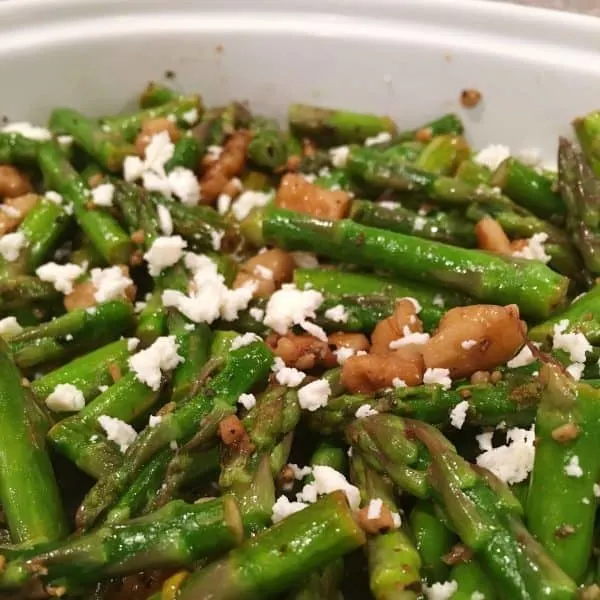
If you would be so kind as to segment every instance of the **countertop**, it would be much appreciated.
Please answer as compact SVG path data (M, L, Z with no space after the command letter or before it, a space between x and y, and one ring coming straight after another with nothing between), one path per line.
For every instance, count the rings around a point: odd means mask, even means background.
M597 16L600 16L600 4L598 0L507 0L513 3L554 9L564 10Z

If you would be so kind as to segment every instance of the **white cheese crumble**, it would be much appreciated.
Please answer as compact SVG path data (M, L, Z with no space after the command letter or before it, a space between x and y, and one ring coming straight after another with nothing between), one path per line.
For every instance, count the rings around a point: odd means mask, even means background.
M392 385L394 389L404 388L408 387L406 382L400 378L399 377L395 377L392 381Z
M274 277L273 270L269 268L262 265L256 265L253 270L253 274L263 279L272 281Z
M47 397L45 401L47 407L51 410L57 412L75 412L81 410L85 405L85 399L83 393L75 385L68 384L58 384L54 389Z
M432 303L435 306L443 308L445 307L445 303L444 299L441 294L437 293L434 297Z
M342 146L336 147L329 149L329 155L333 166L337 168L341 168L345 167L349 157L350 152L350 148L346 145Z
M299 481L312 474L312 467L308 466L300 467L294 463L288 463L288 467L293 471L294 478Z
M302 502L291 502L285 495L281 495L272 507L272 522L275 524L289 516L306 508L309 504Z
M364 146L370 146L387 143L392 140L392 136L388 131L384 131L379 133L374 136L366 138L364 142Z
M109 388L109 386L107 385L101 385L98 387L98 391L99 389L100 393L102 393L106 392Z
M578 381L581 379L583 372L585 368L585 363L573 363L564 370L575 380Z
M346 323L348 321L349 315L345 308L342 304L338 304L338 305L326 310L324 314L326 318L336 322Z
M313 323L307 321L303 321L300 325L306 332L320 340L326 342L328 341L327 335L323 328Z
M104 269L98 268L91 269L90 275L92 283L95 289L94 296L95 300L100 303L120 298L126 298L125 292L134 282L124 274L119 266L113 266Z
M286 284L271 296L267 304L263 323L283 336L293 325L299 325L310 333L314 334L307 325L307 319L316 317L316 311L321 305L323 301L323 294L314 290L299 290L292 284Z
M254 333L248 332L233 339L231 343L230 350L235 350L249 345L257 341L261 341L260 337Z
M133 337L127 339L127 348L129 352L132 352L136 350L140 342L141 341L137 338Z
M596 498L600 498L600 486L598 483L594 483L593 486L593 494Z
M137 433L133 427L127 423L119 419L105 415L101 415L98 419L98 423L106 433L108 440L116 443L119 447L121 453L125 453L128 448L135 440L137 436Z
M377 410L373 409L370 404L361 405L356 411L354 416L357 418L363 418L379 414Z
M370 499L367 510L367 519L371 520L380 518L383 505L383 501L380 498Z
M423 591L428 600L450 600L458 589L458 583L454 580L450 581L446 581L442 583L436 582L429 586L425 584L423 586Z
M174 229L171 214L167 207L162 205L158 205L157 210L158 223L161 231L165 236L171 236Z
M313 253L301 251L296 251L290 253L297 267L305 269L315 269L319 267L319 262L317 256Z
M49 262L37 268L35 272L40 280L52 283L56 290L64 294L70 294L73 290L73 282L84 274L84 269L79 265L73 263L69 263L62 265L53 262Z
M548 238L548 234L543 232L541 233L537 233L527 240L527 244L523 249L513 252L511 256L532 260L538 260L544 263L548 263L552 258L545 251L544 242L546 242Z
M427 223L427 221L424 217L420 216L416 216L413 223L413 231L422 231Z
M305 373L295 368L287 367L279 357L277 357L274 365L275 377L278 383L285 386L294 388L299 386L306 377ZM280 364L277 360L278 358L281 363Z
M221 155L223 151L223 147L222 146L214 145L209 145L206 151L210 159L214 160L218 160Z
M18 219L22 216L21 211L16 208L12 206L11 206L4 204L0 205L0 210L9 217Z
M187 243L180 235L174 236L162 236L155 239L150 248L144 255L144 258L147 262L150 276L156 276L160 274L162 270L175 264L180 260L183 255L183 250L187 247Z
M492 170L496 170L503 161L510 157L510 148L503 145L489 145L481 150L475 155L473 160L477 163L486 166Z
M475 436L483 452L476 459L477 464L490 470L498 477L507 483L512 484L525 480L533 467L535 451L534 445L535 435L534 426L529 429L514 428L507 430L507 444L494 448L491 443L492 433Z
M12 316L8 316L0 320L0 335L3 339L7 340L17 335L23 331L23 327L19 324L16 317Z
M454 406L450 413L450 424L457 429L462 429L463 426L466 420L467 414L469 408L469 404L467 400L463 400Z
M239 221L244 220L254 208L263 207L267 205L271 200L274 194L257 191L247 190L240 194L231 207L232 215Z
M112 207L113 205L114 189L115 191L114 185L110 183L104 183L94 187L91 191L92 201L94 205L105 207Z
M158 338L152 345L129 358L129 368L134 372L137 379L155 391L159 389L161 381L162 372L169 371L175 368L178 364L184 360L177 352L178 348L175 336L164 336Z
M201 189L197 178L193 171L182 167L176 167L168 174L167 179L171 194L179 199L182 204L189 206L196 206L200 200L201 196Z
M249 309L249 313L251 317L257 321L262 322L264 318L264 310L257 307L254 307Z
M158 415L150 415L148 425L150 428L154 428L162 422L162 416Z
M187 124L192 125L197 122L198 118L199 118L198 111L195 107L185 112L181 115L182 118Z
M242 393L238 399L238 403L248 410L252 409L256 404L256 398L254 394L248 393Z
M312 412L327 405L331 390L329 382L324 379L318 379L301 388L298 393L298 402L301 408Z
M419 314L422 310L422 306L419 302L418 300L413 297L403 297L398 300L400 301L404 301L404 300L408 301L413 304L416 314Z
M571 360L577 363L584 363L588 352L592 351L592 347L583 333L564 333L569 325L569 321L564 319L553 326L553 350L563 350L568 353Z
M229 194L221 193L217 199L217 210L220 215L224 215L229 211L232 202L232 198Z
M536 359L528 345L526 343L522 348L514 357L507 362L507 366L510 368L516 368L529 365L536 361Z
M343 365L346 360L355 355L355 351L353 348L345 347L341 347L333 351L333 353L336 357L338 364Z
M208 256L188 253L185 256L185 265L193 274L193 289L188 296L177 290L165 290L162 294L162 301L165 307L175 307L190 320L196 323L205 322L209 324L220 317L228 321L235 320L240 310L246 309L251 299L256 286L256 282L250 282L237 289L230 289L225 285L223 276L219 274L215 264Z
M52 138L51 132L47 129L35 126L28 122L15 122L5 125L1 130L2 132L9 133L16 133L33 140L40 141L46 141Z
M412 332L408 326L403 326L403 337L392 341L388 344L390 349L397 349L404 346L413 344L420 345L426 344L429 341L430 337L429 333Z
M442 388L446 390L451 388L452 382L451 378L449 376L449 369L441 368L427 368L423 376L423 384L436 384L442 386Z
M0 237L0 253L6 261L13 262L18 258L20 251L26 244L26 240L25 235L21 232L16 232L12 233L8 233Z
M312 473L314 481L305 485L302 490L296 497L298 501L312 503L316 502L318 496L339 490L344 492L352 509L357 510L360 504L360 493L357 487L349 483L343 474L328 466L322 465L315 465L312 469Z
M579 461L579 457L577 455L573 455L565 466L564 469L565 474L570 477L579 478L583 476L584 472L580 465Z
M473 339L468 339L470 340L465 340L461 342L461 347L466 350L470 350L472 348L477 345L477 341Z

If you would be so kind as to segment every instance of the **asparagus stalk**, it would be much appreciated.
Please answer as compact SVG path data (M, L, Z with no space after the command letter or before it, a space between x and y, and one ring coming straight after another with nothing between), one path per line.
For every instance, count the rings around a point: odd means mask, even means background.
M178 140L174 146L173 155L165 165L165 171L169 172L179 167L195 171L201 159L201 148L197 139L190 135L185 135Z
M261 117L254 117L251 122L250 131L254 134L248 148L247 155L256 165L273 171L285 165L288 157L288 146L286 137L275 120Z
M176 92L169 87L159 82L150 81L140 96L139 101L140 108L144 109L158 107L176 99L178 95Z
M453 600L470 600L474 597L484 600L493 600L498 597L493 583L475 559L453 566L449 579L456 582L458 586L457 590L453 595Z
M26 137L16 132L0 132L0 164L19 164L30 165L35 163L39 146L39 142Z
M461 136L449 135L440 135L433 138L427 145L416 160L414 165L418 168L437 175L452 175L460 163L469 157L470 151L466 141Z
M600 135L600 113L594 111L585 116L574 119L572 124L587 161L596 175L600 178L600 147L599 143Z
M397 136L397 140L404 141L413 140L419 138L430 138L446 134L461 135L465 129L459 116L453 113L447 113L429 122L423 124L415 129L401 133Z
M0 373L2 373L2 385L0 385L0 406L2 417L0 424L0 500L14 543L33 545L59 539L66 534L67 529L57 485L43 439L38 433L31 417L31 399L21 385L21 375L10 358L5 344L0 341Z
M34 303L53 300L57 298L59 294L51 283L41 281L36 277L24 275L18 275L14 277L4 278L0 278L0 312L7 312L9 311L14 312L15 310Z
M469 294L484 302L506 304L517 303L524 314L536 318L546 317L564 301L568 280L553 272L541 262L506 258L475 250L465 249L360 225L348 220L341 220L332 222L313 218L281 209L273 209L266 213L263 230L266 239L288 249L313 251L342 260L348 260L366 267L376 264L383 269L418 280L427 281L433 280Z
M244 542L238 549L233 550L223 558L192 574L184 580L177 596L181 600L190 600L200 598L210 598L214 600L248 600L259 597L271 598L300 582L314 570L361 546L365 541L364 534L354 520L343 493L334 492L298 513L290 516L261 534Z

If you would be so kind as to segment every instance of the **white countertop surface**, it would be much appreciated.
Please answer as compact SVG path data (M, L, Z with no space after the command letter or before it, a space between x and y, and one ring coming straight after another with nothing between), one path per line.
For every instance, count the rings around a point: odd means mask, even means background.
M597 16L600 16L600 4L599 0L507 0L513 3L554 9L564 10Z

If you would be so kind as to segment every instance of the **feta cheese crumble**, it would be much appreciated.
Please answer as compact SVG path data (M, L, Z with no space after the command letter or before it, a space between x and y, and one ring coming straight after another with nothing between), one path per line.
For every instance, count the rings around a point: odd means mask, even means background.
M140 342L141 341L137 338L133 337L132 338L128 338L127 343L127 348L129 352L132 352L136 350Z
M162 236L155 239L150 248L144 255L144 258L147 262L150 276L157 276L166 268L172 266L178 262L183 255L183 250L187 247L187 243L180 235L174 236Z
M85 405L85 399L82 391L72 384L58 384L54 389L47 397L45 401L47 407L54 412L75 412L81 410Z
M386 131L383 131L374 136L366 138L364 142L364 146L370 146L387 143L391 141L392 137L390 133Z
M423 384L436 384L442 386L442 388L446 390L451 388L452 382L451 378L449 376L449 369L441 368L427 368L424 374L423 379Z
M446 581L442 583L436 582L430 586L423 584L423 591L428 600L450 600L458 589L458 583L453 580L451 581Z
M181 115L182 118L187 124L191 125L195 124L198 120L199 116L198 114L198 110L196 108L192 108Z
M257 191L247 190L240 194L231 207L232 213L236 220L241 221L247 217L254 208L263 207L267 205L271 200L274 194Z
M388 344L390 349L397 349L404 346L414 344L421 345L425 344L429 341L430 337L429 333L412 332L408 326L403 326L403 337L392 341Z
M346 145L342 146L336 147L329 149L329 155L333 166L337 168L343 168L346 164L349 157L350 152L350 148Z
M60 265L54 262L49 262L37 268L35 272L39 279L46 282L52 283L56 290L66 295L73 291L73 282L84 274L84 269L79 265L71 263Z
M262 341L260 337L254 333L248 332L233 339L231 343L230 350L235 350L249 345L257 341Z
M360 493L357 487L349 483L343 474L328 466L322 465L315 465L312 469L312 473L314 481L308 484L304 485L302 491L297 494L296 499L300 502L305 502L312 503L316 502L318 496L331 493L338 490L343 491L347 497L350 507L354 510L358 510L360 503Z
M571 360L578 363L584 363L588 352L592 351L592 347L583 333L564 333L569 326L569 322L566 318L553 326L553 350L563 350L567 352Z
M461 342L461 348L466 349L464 350L469 350L477 345L477 341L473 339L468 339L470 340L465 340Z
M432 303L435 306L443 308L445 307L445 303L444 299L441 294L437 293L434 297Z
M0 337L6 340L10 339L23 331L23 327L19 324L16 317L12 316L8 316L0 320Z
M373 409L369 403L362 405L356 410L355 415L356 418L362 418L371 416L379 414L377 410Z
M257 321L262 322L264 318L264 310L256 307L252 307L249 311L250 316Z
M137 379L155 391L159 389L161 381L162 373L173 369L185 359L176 353L178 349L175 336L164 336L158 338L152 345L129 358L129 368L134 372Z
M28 122L13 122L15 123L10 123L2 127L1 131L5 133L16 133L21 135L26 138L38 141L49 141L52 137L51 132L47 129L35 126Z
M529 365L536 361L536 359L528 345L526 343L522 348L514 357L507 362L507 366L510 368L516 368Z
M338 304L338 305L326 310L324 314L326 318L336 322L346 323L348 321L349 315L345 308L342 304Z
M101 303L120 298L126 298L126 290L133 285L133 281L125 275L119 266L114 266L103 269L99 268L91 269L90 278L95 289L94 298L97 302Z
M150 428L154 428L162 422L162 416L158 415L150 415L148 425Z
M238 399L238 403L248 410L252 409L256 404L256 398L254 394L248 393L242 393Z
M469 408L469 404L467 400L463 400L454 406L450 413L450 424L457 429L462 429L463 426L466 420L467 414Z
M157 210L158 223L161 231L165 236L171 236L173 232L174 228L172 219L171 214L167 207L162 205L158 205Z
M312 412L327 405L331 390L329 382L324 379L318 379L301 388L298 393L298 402L301 408Z
M510 157L510 148L503 145L489 145L481 150L475 155L473 160L477 163L486 166L492 170L496 170L503 161Z
M189 169L181 167L177 167L168 173L167 180L171 196L174 196L180 200L182 204L189 206L196 206L200 200L201 196L201 188L195 173Z
M296 251L290 253L297 267L305 269L315 269L319 267L319 262L317 256L313 253L300 251Z
M548 234L543 232L541 233L537 233L527 240L527 244L523 249L513 252L511 256L532 260L538 260L544 263L548 263L552 258L545 252L544 243L548 238Z
M104 207L113 207L114 185L110 183L104 183L97 186L91 190L92 201L94 205Z
M367 519L371 520L380 518L383 505L383 501L380 498L370 499L367 510Z
M302 502L291 502L285 495L281 495L272 507L272 522L275 524L289 516L306 508L309 504Z
M98 423L107 435L108 440L116 443L119 447L121 453L125 453L128 448L135 440L137 436L137 433L133 427L127 423L119 419L104 415L98 416Z
M26 244L26 239L23 233L18 231L13 233L8 233L0 237L0 253L7 262L14 262L18 258L21 250Z
M399 377L395 377L392 381L392 385L394 389L404 388L408 387L406 382L400 378Z
M573 455L565 466L564 471L567 476L575 478L581 478L584 474L583 470L580 465L579 461L579 457L577 455Z

